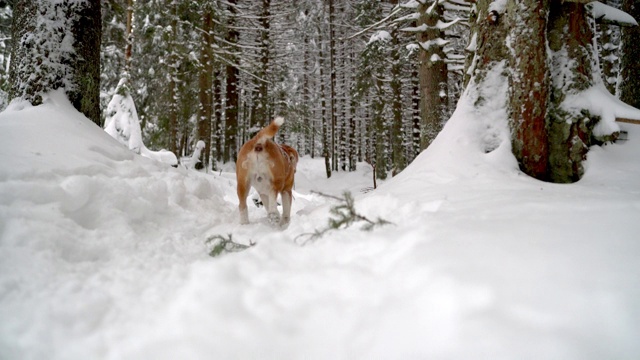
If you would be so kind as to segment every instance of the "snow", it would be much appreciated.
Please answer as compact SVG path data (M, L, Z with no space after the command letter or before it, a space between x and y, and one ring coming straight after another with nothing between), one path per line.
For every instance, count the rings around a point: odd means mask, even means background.
M613 95L601 84L597 84L584 91L573 94L569 94L562 104L563 108L569 111L579 111L583 109L588 110L591 114L600 116L601 119L594 129L594 135L599 136L609 135L620 130L619 124L615 122L615 118L622 118L640 120L640 110L633 107L622 102Z
M116 91L107 107L107 114L104 126L105 132L134 152L148 158L170 165L177 165L178 163L176 155L169 151L163 149L156 151L148 149L142 140L142 135L139 120L134 102L128 90L124 90L126 87L126 77L123 77L118 84Z
M367 43L368 44L370 44L379 41L383 42L387 42L391 40L391 36L389 32L385 30L380 30L378 31L377 31L372 35Z
M419 42L419 44L424 50L429 51L432 46L441 47L443 47L449 43L451 41L440 38L435 38L437 39L430 40L423 42Z
M0 281L0 359L251 359L373 359L477 359L634 359L640 351L640 263L640 222L640 126L619 124L628 133L629 141L590 149L585 177L574 185L541 183L520 173L510 151L504 110L499 103L488 103L479 109L471 107L475 94L467 93L440 135L406 170L365 195L359 190L371 186L371 168L361 163L356 173L335 172L327 181L322 159L302 158L297 172L291 224L286 230L269 227L264 209L250 206L251 225L239 226L234 173L204 173L171 167L135 154L78 113L61 97L51 96L39 107L14 103L0 115ZM339 195L344 190L353 191L358 212L372 219L380 217L394 223L365 233L357 226L328 232L323 238L303 244L298 236L325 227L334 201L310 191ZM231 234L236 242L257 244L242 252L209 257L208 237ZM507 91L503 81L486 81L486 93ZM489 80L501 77L488 73Z
M593 13L594 18L599 19L603 19L613 23L625 26L637 26L638 24L636 20L632 16L627 13L612 6L604 4L598 1L595 1L588 4L591 8Z

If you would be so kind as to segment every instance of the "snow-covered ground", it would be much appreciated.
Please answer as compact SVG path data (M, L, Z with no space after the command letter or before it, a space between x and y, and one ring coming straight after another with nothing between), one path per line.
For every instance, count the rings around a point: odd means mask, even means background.
M0 359L635 359L640 349L640 126L620 124L628 133L629 141L590 150L585 178L573 185L542 183L521 174L504 140L505 129L487 122L492 118L461 106L434 144L402 173L365 195L361 190L372 186L370 168L362 163L356 173L337 173L325 180L322 160L304 158L299 165L291 226L284 230L269 227L264 210L250 205L250 225L239 226L234 173L204 173L170 167L133 154L77 112L56 93L40 107L14 104L0 116ZM355 194L357 211L372 219L380 217L393 223L364 233L358 225L332 232L312 242L298 236L325 227L335 201L310 191L339 195L346 189ZM236 242L257 244L246 250L210 258L207 238L229 233Z

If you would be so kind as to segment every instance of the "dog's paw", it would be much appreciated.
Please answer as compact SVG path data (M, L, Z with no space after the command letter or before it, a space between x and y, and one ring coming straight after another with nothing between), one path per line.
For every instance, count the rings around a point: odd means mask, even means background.
M279 213L275 212L273 212L268 214L269 223L273 225L278 225L280 222L280 217Z
M279 226L284 229L286 229L289 225L290 221L290 217L287 217L283 216L280 221L280 222Z

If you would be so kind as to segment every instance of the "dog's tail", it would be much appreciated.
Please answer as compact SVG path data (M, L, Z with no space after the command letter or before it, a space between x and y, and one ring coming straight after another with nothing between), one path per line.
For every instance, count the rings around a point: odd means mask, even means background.
M284 122L284 117L278 116L266 127L261 130L257 135L257 140L255 148L254 147L255 151L262 151L263 146L266 140L270 139L274 137L278 130Z

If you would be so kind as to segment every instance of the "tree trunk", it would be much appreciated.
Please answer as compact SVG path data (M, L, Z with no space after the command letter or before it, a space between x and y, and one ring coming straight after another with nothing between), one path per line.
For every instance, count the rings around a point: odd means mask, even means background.
M213 155L212 159L219 159L221 151L221 140L222 118L222 90L221 71L218 67L213 74L213 117L211 127L211 131L215 141L212 142L211 151ZM215 170L215 164L211 164L213 165L212 169Z
M624 27L622 30L622 45L621 76L620 74L621 82L619 86L619 94L622 101L635 107L640 109L640 60L640 26L634 26L632 27ZM622 10L633 16L636 20L640 20L640 4L635 0L623 0Z
M168 48L169 52L167 65L169 78L168 89L168 111L169 133L169 150L179 157L182 155L179 151L178 136L178 124L177 83L177 70L178 62L176 50L177 26L177 1L175 0L170 4L171 24L171 34L169 34L169 43Z
M211 146L211 135L212 131L211 127L212 117L212 76L213 66L211 61L212 41L211 31L213 30L212 11L210 7L205 5L203 10L202 19L201 60L200 58L201 65L199 77L199 98L200 102L197 128L198 136L196 141L201 140L205 142L205 146L200 155L200 162L195 164L195 168L199 170L209 165Z
M443 19L444 9L442 4L435 4L428 2L419 4L418 11L420 16L417 22L417 26L426 25L428 29L417 34L420 47L420 64L419 71L421 100L420 104L422 124L421 147L426 148L435 138L442 128L447 115L448 95L448 72L442 45L439 41L444 38L444 31L437 27L438 21ZM382 170L378 166L378 171Z
M260 71L259 75L261 79L266 80L269 76L270 65L271 61L270 44L270 32L271 0L262 0L262 13L259 20L261 25L260 38ZM259 81L257 103L255 118L256 122L252 125L261 124L266 124L270 122L269 95L269 84L265 81Z
M338 169L338 159L337 138L336 99L336 76L335 59L336 55L335 52L336 48L335 37L335 28L334 24L335 18L335 11L334 0L329 0L329 44L330 48L329 54L330 88L330 96L329 100L330 106L330 119L331 133L330 137L331 145L331 156L332 170L337 171Z
M584 111L566 111L561 106L567 94L576 93L587 89L594 85L594 65L593 33L587 19L587 11L584 4L570 3L563 3L552 1L549 19L548 32L548 45L551 52L552 76L551 102L548 118L549 144L549 180L558 183L565 183L578 181L584 173L583 162L586 158L587 149L592 143L592 134L593 128L600 119Z
M404 149L405 137L404 131L403 114L402 83L401 84L402 71L402 67L399 48L398 33L397 29L394 29L391 34L392 36L391 51L391 59L392 63L390 72L391 78L391 108L392 114L391 131L392 169L392 175L394 176L406 167L406 161Z
M384 87L381 79L375 79L374 94L373 102L372 106L373 110L373 129L371 139L372 140L374 149L372 163L375 167L376 171L376 175L378 179L386 179L387 175L387 148L389 147L388 134L386 130L384 109L385 107L385 100Z
M236 135L238 131L238 115L239 97L237 89L238 85L238 75L239 71L236 65L238 60L234 54L237 50L236 47L238 40L239 33L236 29L236 16L237 10L236 8L237 0L228 0L229 5L228 8L229 9L227 41L232 46L231 50L230 63L226 65L226 96L225 119L224 144L224 150L222 156L222 161L227 162L236 158L237 154Z
M18 0L14 5L14 19L12 27L13 51L10 73L10 98L20 97L36 105L42 104L42 95L48 92L63 87L72 105L97 125L101 125L99 97L100 77L101 11L100 2L66 3L56 3L40 0ZM59 45L68 39L68 35L73 37L72 50Z
M519 11L512 11L508 20L508 26L511 30L510 37L514 55L510 57L510 63L511 73L509 91L508 108L512 138L512 150L523 172L538 179L548 180L549 149L546 124L547 109L549 105L549 89L550 85L546 46L547 20L549 9L549 0L510 0L509 7Z
M322 144L322 149L325 160L325 167L327 178L330 178L332 173L329 135L329 121L327 120L326 109L325 87L324 67L323 44L321 28L319 28L318 35L319 52L318 56L319 67L320 96L321 98Z

